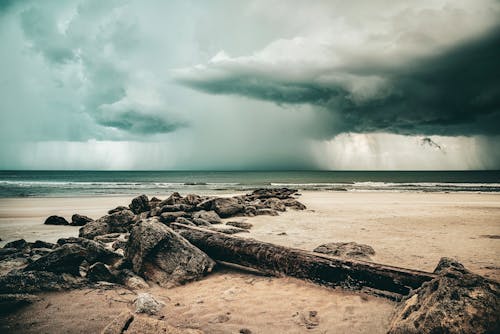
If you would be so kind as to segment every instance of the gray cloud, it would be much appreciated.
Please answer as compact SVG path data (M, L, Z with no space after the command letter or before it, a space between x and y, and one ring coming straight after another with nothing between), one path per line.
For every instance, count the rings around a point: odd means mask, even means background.
M391 67L390 63L369 67L364 64L337 69L312 70L308 75L298 78L277 76L260 69L250 71L245 63L209 63L205 69L179 73L178 80L182 84L201 91L213 94L231 94L275 102L279 104L299 104L308 103L331 111L337 114L336 124L332 125L332 133L345 132L387 132L412 135L417 134L462 135L489 134L500 134L500 92L498 74L500 70L500 29L496 29L485 36L457 46L438 56L428 57L399 66ZM356 81L368 80L375 77L373 90L365 97L356 95L352 88ZM323 76L330 75L336 79L329 82L321 82L319 72Z

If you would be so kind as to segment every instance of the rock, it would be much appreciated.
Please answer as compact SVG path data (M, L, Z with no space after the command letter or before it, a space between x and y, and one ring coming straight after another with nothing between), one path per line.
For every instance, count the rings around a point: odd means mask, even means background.
M165 205L160 208L160 214L166 212L170 212L187 211L191 211L192 206L191 206L184 204L173 204L171 205Z
M23 306L31 304L40 300L40 298L34 295L28 294L0 294L0 314L11 313Z
M257 215L257 210L255 206L249 205L251 206L245 206L245 208L244 215L247 216L252 217Z
M88 223L81 228L79 230L79 237L90 239L92 239L96 237L96 236L108 234L110 232L110 228L109 225L103 222L99 221L93 221Z
M184 203L190 206L195 206L202 202L203 200L204 199L200 196L195 194L187 194L182 200Z
M423 284L420 288L415 290L398 305L390 324L389 334L414 333L500 333L500 284L486 279L465 269L460 263L448 258L442 258L435 271L439 277Z
M252 334L252 331L250 329L246 328L243 328L239 330L239 333L242 334Z
M211 224L219 224L221 223L221 219L219 215L214 211L208 211L202 210L192 214L192 218L196 219L197 218L202 219L210 223Z
M210 197L212 198L208 198L204 199L196 205L195 209L199 211L200 210L204 210L208 211L212 210L213 203L215 199L214 197Z
M39 240L34 241L36 242L30 244L31 248L41 248L52 249L58 246L56 244L43 241Z
M244 211L244 206L238 202L235 198L214 198L212 204L212 208L220 217L225 218L233 216L239 213Z
M44 224L51 225L69 225L69 223L65 218L60 216L52 215L53 216L50 216L45 220Z
M108 214L111 214L119 212L120 211L127 210L130 208L123 206L119 206L115 208L108 211Z
M89 239L93 239L97 236L112 233L124 233L129 232L129 230L134 223L135 216L132 211L128 210L122 210L102 217L95 221L88 223L79 230L79 236L85 238Z
M272 209L257 209L255 213L255 215L264 215L277 216L279 215L277 211Z
M25 239L19 239L14 241L6 243L3 248L14 248L20 250L25 248L29 245L28 244Z
M136 275L132 271L127 269L123 269L118 273L117 277L117 281L121 284L133 290L138 290L145 289L149 288L149 286L145 280L141 277Z
M250 223L246 222L240 222L230 221L232 222L227 222L226 225L227 225L239 228L248 230L252 228L254 226Z
M96 262L90 266L87 272L87 276L86 276L88 280L93 282L102 281L111 282L115 282L115 278L111 272L105 264L101 262Z
M51 291L56 291L82 287L85 281L80 278L76 278L67 274L57 274L52 272L38 271L16 271L11 272L6 275L0 277L0 293L30 293L44 291L42 292Z
M139 223L133 229L129 238L126 251L126 257L132 264L132 268L134 272L147 279L152 280L162 286L173 286L185 283L189 281L195 280L212 271L215 264L208 256L171 229L153 218Z
M74 214L71 219L72 220L71 225L76 226L83 226L90 222L94 221L93 220L92 218L82 215L78 214Z
M195 218L193 219L192 220L193 224L197 226L211 226L212 224L207 221L207 220L199 218Z
M289 207L295 210L305 210L307 207L305 205L298 201L292 198L288 199L286 199L282 200L282 203L287 207Z
M139 196L134 198L129 206L129 207L133 213L137 214L151 210L151 208L148 197L145 195L141 195Z
M269 198L264 201L264 206L273 210L279 211L283 212L286 211L286 207L285 205L280 199L276 198Z
M175 221L177 223L191 226L195 226L195 224L190 220L186 218L182 217L178 217Z
M133 314L128 311L125 311L120 314L104 328L101 334L121 334L125 332L128 328L131 323L134 319L134 318Z
M54 250L48 254L41 257L37 260L29 264L25 269L27 271L47 271L57 273L69 273L75 275L79 275L79 267L82 262L88 255L87 250L79 245L75 244L65 244Z
M176 221L176 219L180 217L184 217L187 215L186 212L180 211L182 212L165 212L160 215L159 220L163 223L168 224L172 222Z
M95 237L94 240L99 242L108 243L113 242L120 238L120 237L124 235L125 234L119 233L108 233L110 234L100 235Z
M370 245L360 244L353 242L339 242L337 243L331 243L323 244L314 249L313 251L319 253L327 254L333 256L351 259L366 260L371 261L370 255L374 255L375 253L374 249Z
M104 245L96 241L83 238L76 238L62 238L57 241L58 245L71 244L76 244L86 249L87 251L85 258L90 264L97 262L103 262L107 264L113 264L123 257L120 255L107 249Z
M271 198L274 197L280 199L285 199L290 198L290 196L297 192L297 190L286 188L261 188L263 189L258 189L254 191L250 194L245 196L248 200L261 199Z
M163 308L164 304L156 300L151 294L147 293L140 293L137 297L134 302L135 309L135 313L143 313L151 315L155 315Z
M12 254L20 252L19 251L19 249L15 248L1 248L0 251L0 259L2 259L8 256L8 255L12 255Z
M243 233L248 233L250 232L246 229L244 229L236 227L220 227L212 225L209 229L218 232L228 234L233 234L245 232Z
M162 207L166 205L181 204L182 202L182 197L178 192L174 192L165 200L159 203L159 206Z

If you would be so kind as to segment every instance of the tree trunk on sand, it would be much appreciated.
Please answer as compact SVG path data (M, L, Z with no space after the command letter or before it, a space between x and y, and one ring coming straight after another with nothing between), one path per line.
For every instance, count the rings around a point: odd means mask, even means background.
M383 296L396 299L402 295L407 295L413 289L420 287L423 283L437 277L431 273L356 260L341 259L298 249L291 248L246 238L231 236L221 233L200 228L174 223L179 233L191 243L203 251L214 260L222 261L252 268L273 275L286 275L330 286L339 286L351 289L379 290Z

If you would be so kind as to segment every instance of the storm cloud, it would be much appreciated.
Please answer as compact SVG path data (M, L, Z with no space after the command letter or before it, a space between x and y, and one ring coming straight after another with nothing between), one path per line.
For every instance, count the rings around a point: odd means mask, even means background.
M473 169L500 168L499 87L499 42L500 2L493 0L423 0L416 2L392 0L353 1L255 0L248 1L76 0L61 1L9 0L0 2L0 118L0 169L7 169L322 169Z

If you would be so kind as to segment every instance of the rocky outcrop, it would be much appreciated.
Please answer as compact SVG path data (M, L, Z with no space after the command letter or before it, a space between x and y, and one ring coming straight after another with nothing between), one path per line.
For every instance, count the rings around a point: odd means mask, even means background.
M224 218L233 216L239 213L244 212L244 207L237 199L233 198L217 198L212 201L212 208L220 217Z
M323 244L314 249L313 251L319 253L327 254L333 256L345 258L349 259L366 260L370 261L371 260L370 256L375 254L374 250L371 246L363 244L359 244L355 242L338 242L332 243Z
M95 221L88 223L79 230L79 236L88 239L92 239L99 235L107 234L112 233L121 233L128 232L135 221L135 216L132 211L128 210L121 210L102 217Z
M151 210L151 206L148 197L145 195L141 195L139 196L134 198L129 206L130 209L133 213L138 214L149 211Z
M436 333L447 333L452 334L457 333L500 333L500 284L486 279L467 270L459 263L451 259L442 258L435 271L438 277L422 285L402 301L395 312L390 325L389 334Z
M126 250L126 256L132 265L133 271L149 280L153 281L162 286L174 286L198 279L204 275L212 271L215 264L207 255L191 244L171 229L163 224L159 223L157 219L153 218L138 223L132 230L128 242Z
M93 220L92 218L82 215L78 214L74 214L71 219L71 225L76 226L83 226L90 222L94 221Z
M69 225L69 223L65 218L60 216L52 215L53 216L49 216L45 221L44 224L49 225Z
M219 224L222 222L220 216L214 211L208 211L202 210L192 214L192 218L195 219L202 219L206 221L211 224Z

